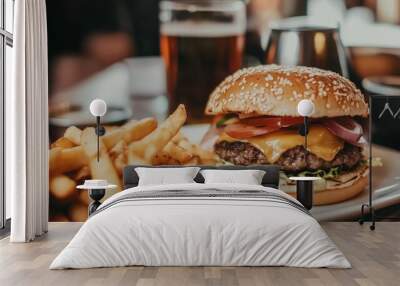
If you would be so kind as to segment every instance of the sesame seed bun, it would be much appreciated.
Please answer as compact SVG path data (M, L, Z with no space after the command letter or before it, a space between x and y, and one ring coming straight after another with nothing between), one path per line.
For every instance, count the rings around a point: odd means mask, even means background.
M227 78L212 92L206 107L205 113L209 115L236 113L258 116L262 115L279 116L298 116L297 103L303 99L311 99L315 106L315 113L310 116L315 118L324 117L353 116L367 117L368 113L368 107L363 95L352 82L336 73L315 68L298 66L294 67L286 67L274 65L266 65L242 69Z
M366 188L368 184L368 177L361 177L354 181L352 185L344 187L332 189L327 189L323 191L315 193L313 198L315 206L322 205L333 204L345 201L350 199L358 195L363 192Z
M367 166L362 166L351 172L351 174L346 174L343 176L354 176L354 178L348 182L340 183L328 184L324 189L320 190L315 190L314 186L313 201L313 205L317 206L322 205L334 204L348 200L358 195L363 192L366 188L368 184L368 170L369 170ZM292 196L296 198L296 189L295 185L287 185L285 181L282 181L280 187L280 189L286 192Z
M368 184L368 177L361 177L355 181L352 185L344 187L332 189L326 189L322 191L316 192L313 193L313 205L316 206L333 204L342 202L350 199L357 196L364 191ZM288 192L292 197L296 198L296 192Z

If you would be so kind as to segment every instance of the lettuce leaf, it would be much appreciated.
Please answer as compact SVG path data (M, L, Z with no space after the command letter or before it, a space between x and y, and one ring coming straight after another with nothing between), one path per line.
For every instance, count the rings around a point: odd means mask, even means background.
M298 174L297 176L313 176L320 177L324 179L333 179L338 176L340 175L341 171L340 167L334 167L327 171L321 169L313 171L304 171Z
M329 180L333 180L342 174L343 169L340 167L335 167L328 170L319 169L314 171L308 170L299 173L293 174L285 174L282 170L281 173L284 173L280 176L283 178L288 178L292 176L314 176L319 177L323 179ZM367 164L369 162L366 160L361 160L359 164L359 168Z
M228 120L229 120L236 117L236 115L234 114L228 114L224 115L218 122L217 120L216 127L219 128L225 126Z

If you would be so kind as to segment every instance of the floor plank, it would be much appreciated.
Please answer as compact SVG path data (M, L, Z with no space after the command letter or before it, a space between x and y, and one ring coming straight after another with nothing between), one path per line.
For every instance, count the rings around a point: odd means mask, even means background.
M331 222L321 224L331 238L345 254L352 264L353 268L348 270L336 269L313 269L273 267L129 267L94 269L50 271L48 267L51 262L80 228L81 223L50 223L49 233L31 243L25 244L10 244L8 238L0 240L0 285L7 286L28 285L32 286L39 285L69 285L125 285L148 286L179 286L183 285L204 286L215 286L219 285L240 286L293 285L316 286L322 285L377 286L383 286L399 285L397 275L400 271L400 222L383 222L377 224L377 229L373 232L368 229L368 225L360 226L354 222Z

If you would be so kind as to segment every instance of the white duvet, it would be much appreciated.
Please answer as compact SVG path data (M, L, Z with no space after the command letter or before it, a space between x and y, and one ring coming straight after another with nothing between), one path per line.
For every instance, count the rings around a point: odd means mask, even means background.
M254 198L237 198L233 197L221 198L205 197L167 198L160 198L115 202L120 198L134 192L181 190L194 190L203 191L210 189L221 191L228 190L261 190L294 200L279 190L260 186L248 185L212 184L182 184L173 185L137 187L126 190L109 198L99 207L104 209L91 217L81 228L72 240L51 264L50 269L106 267L126 266L131 265L160 266L278 266L351 268L350 264L314 218L291 205Z

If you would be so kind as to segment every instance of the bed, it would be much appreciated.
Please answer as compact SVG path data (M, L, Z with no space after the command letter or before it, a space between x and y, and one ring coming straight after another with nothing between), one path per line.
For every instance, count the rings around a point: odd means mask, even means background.
M350 263L323 230L319 224L299 202L277 189L279 182L279 169L275 166L256 166L244 167L232 166L216 167L200 166L200 168L237 169L259 169L267 172L262 179L262 185L212 184L204 184L202 176L198 174L195 179L196 183L169 185L137 186L139 179L134 166L129 166L124 169L123 179L125 190L107 199L86 222L72 240L50 265L50 269L112 267L136 265L153 266L276 266L350 268Z

